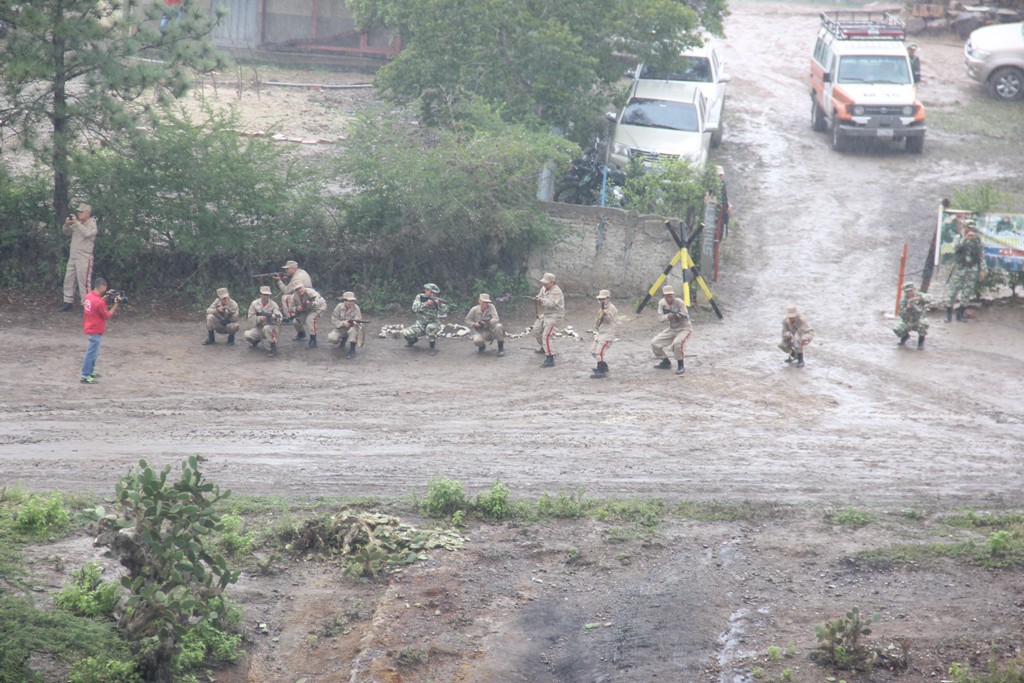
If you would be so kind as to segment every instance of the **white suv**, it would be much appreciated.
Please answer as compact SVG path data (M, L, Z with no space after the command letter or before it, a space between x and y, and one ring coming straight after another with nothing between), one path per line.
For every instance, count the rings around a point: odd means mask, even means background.
M815 131L829 130L833 150L844 151L852 138L905 142L906 150L915 153L922 153L926 131L924 106L917 100L910 60L904 41L906 36L903 23L887 12L849 11L821 12L821 24L810 65L811 125Z
M1015 100L1024 97L1024 22L989 26L973 31L965 45L965 67L968 75L979 82L985 84L992 95L1003 100Z
M634 72L636 80L660 80L691 83L699 87L706 100L709 125L717 128L711 139L712 146L716 147L721 143L724 132L724 109L726 98L726 84L731 77L723 70L724 64L719 58L714 45L707 44L680 52L680 56L664 69L656 69L653 65L641 63Z
M653 80L638 80L633 83L626 105L619 114L609 113L605 116L616 123L612 141L608 148L607 163L622 169L627 166L631 158L640 157L646 166L660 158L683 158L702 168L707 162L714 127L708 125L706 103L700 88L694 84Z

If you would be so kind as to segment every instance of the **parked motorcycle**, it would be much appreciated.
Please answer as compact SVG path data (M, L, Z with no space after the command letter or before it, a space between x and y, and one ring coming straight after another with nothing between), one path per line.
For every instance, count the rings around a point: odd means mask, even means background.
M625 174L620 170L602 163L599 148L599 142L595 144L585 151L583 157L573 161L571 167L562 177L556 185L554 200L558 202L586 205L618 206L622 203L622 187L625 183Z

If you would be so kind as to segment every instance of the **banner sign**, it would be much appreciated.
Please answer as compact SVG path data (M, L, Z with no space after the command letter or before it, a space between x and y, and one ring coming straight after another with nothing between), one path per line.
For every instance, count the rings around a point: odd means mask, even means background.
M989 214L940 208L938 221L936 242L939 246L935 256L935 265L952 261L954 238L962 233L968 220L974 220L975 229L981 239L987 268L1018 272L1024 272L1024 214Z

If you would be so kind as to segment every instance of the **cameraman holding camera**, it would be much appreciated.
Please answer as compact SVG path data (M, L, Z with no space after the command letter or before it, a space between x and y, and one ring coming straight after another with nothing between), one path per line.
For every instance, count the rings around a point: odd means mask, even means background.
M70 252L66 267L66 274L63 286L63 303L57 310L63 312L72 311L76 284L84 306L86 294L89 290L93 267L93 252L98 229L95 219L91 215L92 207L82 202L78 207L78 215L70 214L65 221L62 230L65 235L71 236Z
M88 340L87 350L82 368L80 382L91 385L97 381L98 375L95 371L95 364L99 354L102 337L105 331L106 321L117 313L121 302L125 300L124 294L114 292L113 306L108 309L106 298L108 287L107 282L102 278L97 278L93 290L84 297L83 306L83 330Z

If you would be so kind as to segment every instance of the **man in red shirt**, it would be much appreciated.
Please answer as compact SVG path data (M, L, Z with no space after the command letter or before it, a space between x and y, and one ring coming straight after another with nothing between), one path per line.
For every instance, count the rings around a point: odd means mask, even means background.
M115 300L112 308L108 309L104 295L108 288L106 281L102 278L97 278L92 291L83 300L83 330L89 340L81 374L81 383L92 384L96 382L98 376L94 370L99 353L102 336L105 331L106 321L117 313L120 301Z

